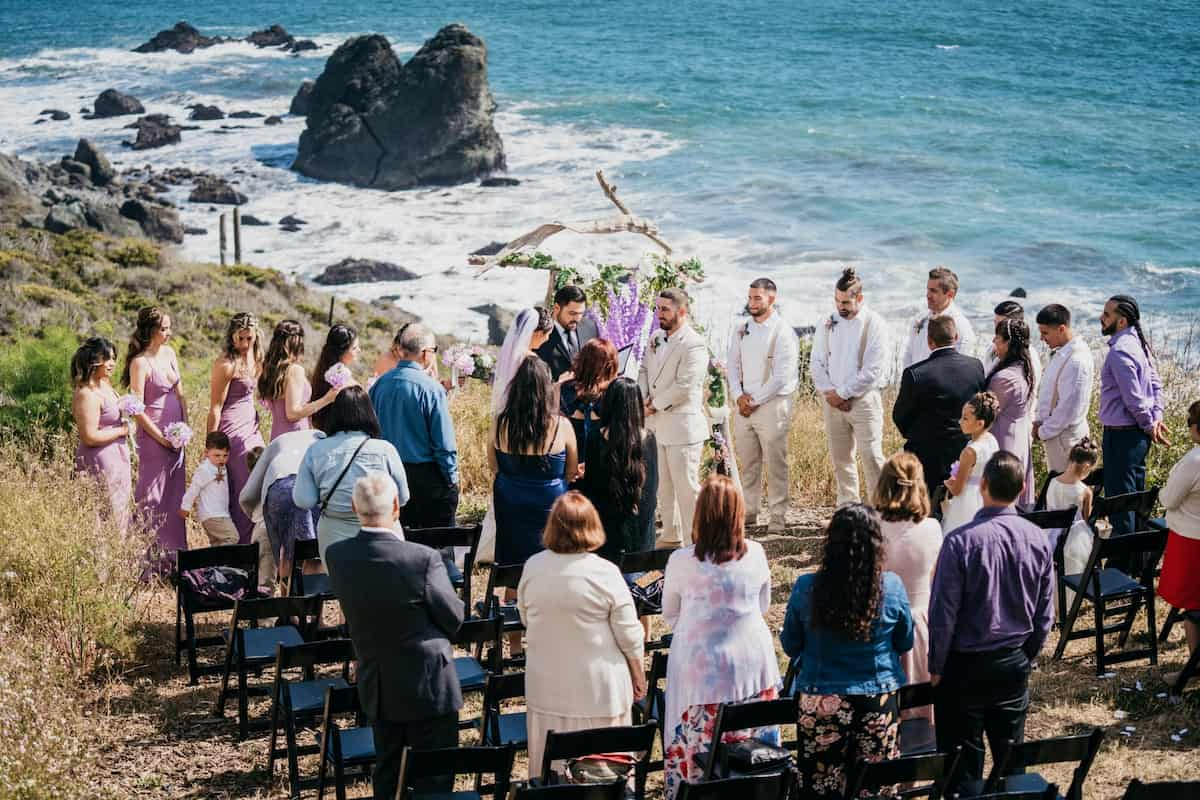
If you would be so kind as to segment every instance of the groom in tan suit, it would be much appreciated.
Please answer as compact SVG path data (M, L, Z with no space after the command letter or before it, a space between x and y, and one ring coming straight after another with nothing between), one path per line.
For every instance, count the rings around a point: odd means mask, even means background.
M681 289L669 288L660 292L656 305L656 315L661 329L653 333L639 373L639 384L646 399L646 425L656 435L659 470L658 505L663 523L660 545L679 546L690 542L695 503L699 492L699 469L703 445L709 434L708 423L703 411L703 387L707 371L708 351L704 340L688 323L689 299Z

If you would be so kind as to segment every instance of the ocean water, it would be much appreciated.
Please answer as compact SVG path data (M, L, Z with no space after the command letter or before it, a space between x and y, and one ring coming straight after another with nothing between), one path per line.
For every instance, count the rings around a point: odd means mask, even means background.
M486 324L469 306L490 301L515 308L541 298L545 274L500 268L478 278L465 255L492 240L508 240L548 220L583 221L612 214L592 175L602 167L635 213L655 220L680 257L699 256L710 277L698 291L698 312L719 339L751 278L768 274L780 284L785 315L796 325L812 324L829 311L833 282L846 262L863 272L869 300L899 327L923 309L924 272L938 263L953 266L963 282L959 300L983 328L993 305L1018 286L1028 291L1028 307L1064 301L1090 331L1105 297L1119 291L1137 295L1156 331L1190 323L1200 302L1200 15L1194 0L1135 0L996 3L970 0L894 4L824 0L797 3L625 0L588 4L538 1L417 3L350 0L293 3L130 0L117 3L0 1L0 151L49 160L70 152L80 135L97 140L118 165L186 166L232 175L250 199L243 211L272 221L292 213L311 223L299 233L244 227L245 259L309 277L346 256L383 258L419 272L419 280L339 289L344 296L390 296L440 329L480 339ZM405 58L442 25L461 21L488 42L491 85L500 107L496 120L518 188L484 189L476 185L387 193L314 182L288 171L304 119L266 128L261 120L204 122L174 147L136 153L120 146L128 119L84 121L78 112L109 86L134 94L152 111L185 118L191 102L279 115L302 80L316 77L336 45L356 33L381 32ZM154 33L185 17L204 33L241 36L275 22L323 47L298 57L235 43L186 55L129 53ZM641 236L581 236L561 233L543 248L568 263L636 261L652 248ZM208 231L181 246L187 258L217 259L217 214L207 206L188 205L177 192L185 221ZM33 124L44 107L71 111L70 121Z

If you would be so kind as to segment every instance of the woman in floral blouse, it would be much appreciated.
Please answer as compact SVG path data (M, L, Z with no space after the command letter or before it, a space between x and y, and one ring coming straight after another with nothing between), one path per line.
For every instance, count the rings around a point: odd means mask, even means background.
M744 537L745 508L742 495L730 478L716 474L705 482L697 500L692 535L694 545L675 551L666 566L663 596L663 616L673 629L665 702L665 779L667 800L674 800L682 782L698 782L695 755L710 749L717 710L722 703L777 699L780 678L771 634L762 614L770 607L770 569L761 545ZM725 743L753 737L779 745L777 728L737 731L723 736Z

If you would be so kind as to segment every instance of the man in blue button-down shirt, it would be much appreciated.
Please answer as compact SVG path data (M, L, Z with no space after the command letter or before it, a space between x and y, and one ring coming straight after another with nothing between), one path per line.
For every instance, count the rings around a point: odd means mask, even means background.
M406 528L441 527L454 525L459 496L456 442L446 390L424 371L436 358L436 342L431 332L420 324L409 324L400 334L397 343L401 358L396 367L378 378L369 393L381 425L383 437L395 446L401 457L411 492L411 500L403 507L401 521Z

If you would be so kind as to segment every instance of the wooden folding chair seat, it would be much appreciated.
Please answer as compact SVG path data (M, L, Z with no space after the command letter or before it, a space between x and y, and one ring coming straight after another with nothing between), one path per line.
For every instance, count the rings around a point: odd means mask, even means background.
M326 692L320 728L315 737L320 751L317 787L317 800L323 800L327 774L332 763L336 800L345 800L347 776L369 780L376 757L373 728L365 722L356 687L339 688L330 686ZM346 727L338 726L337 718L351 715L354 719L353 724Z
M501 705L505 701L525 697L525 672L516 672L507 674L492 674L487 677L484 693L483 714L481 721L481 742L487 746L497 746L512 745L519 750L527 748L527 715L524 710L517 712L504 712Z
M858 800L863 797L870 797L872 792L879 793L887 787L899 784L923 784L905 790L904 797L927 797L936 800L944 795L946 787L953 785L959 760L959 750L952 754L934 753L902 757L898 759L861 763L849 773L846 785L845 800Z
M319 596L327 600L335 598L335 596L327 573L304 574L303 567L306 562L320 562L318 543L316 539L296 541L294 547L292 573L289 585L289 596Z
M798 702L795 697L772 700L764 700L722 704L716 716L711 747L707 753L698 753L695 758L695 768L702 771L702 781L753 774L772 774L790 769L794 762L791 752L783 747L777 749L776 757L750 769L732 763L731 756L736 744L728 744L722 741L726 733L763 727L795 724L798 719Z
M958 787L965 796L982 795L1001 792L1027 792L1035 795L1045 792L1052 785L1036 772L1025 772L1028 768L1046 764L1075 763L1071 783L1065 795L1065 800L1083 800L1083 785L1104 737L1104 730L1097 728L1092 733L1016 743L1010 741L1007 750L993 767L986 781L965 781Z
M971 800L1060 800L1057 785L1051 784L1042 790L1031 789L1027 790L1016 789L1009 791L1001 791L979 795L962 794L956 793L954 799Z
M925 717L913 717L901 720L899 726L899 742L901 754L905 756L936 752L936 735L932 720ZM934 689L929 682L905 685L899 690L898 703L900 712L916 708L931 707L934 703Z
M198 654L200 649L226 645L226 639L221 635L196 636L196 615L233 610L235 600L202 594L194 590L185 577L185 573L210 567L224 567L244 571L247 576L247 586L252 588L257 597L258 575L258 546L254 544L236 544L179 551L174 578L176 589L175 657L177 667L181 662L181 654L187 652L189 683L196 686L201 675L218 674L224 669L222 663L200 664Z
M508 800L515 750L512 746L495 747L466 747L416 750L407 746L402 753L397 791L395 800L481 800L483 795L490 795L497 800ZM443 792L427 792L415 789L414 784L420 781L443 776L454 776L475 774L475 787L473 791L457 791L450 794ZM492 784L483 783L483 775L493 775Z
M594 754L627 752L636 754L633 769L635 786L634 795L635 800L644 800L655 734L658 727L653 723L633 726L623 726L566 732L549 731L546 737L540 775L540 785L553 785L560 782L559 777L551 768L554 761L581 758Z

